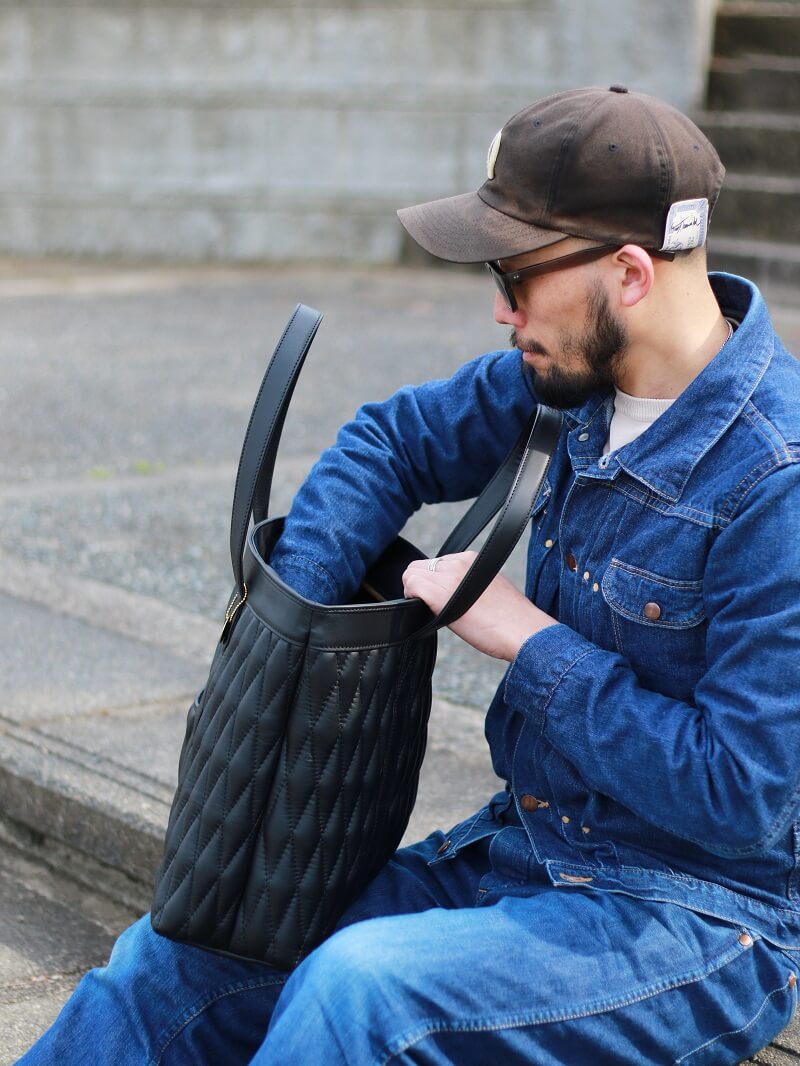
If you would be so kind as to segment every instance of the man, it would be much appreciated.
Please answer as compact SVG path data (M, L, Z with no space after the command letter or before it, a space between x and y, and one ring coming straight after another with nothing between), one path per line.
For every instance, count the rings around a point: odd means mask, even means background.
M452 628L476 648L510 663L485 726L495 768L508 787L472 818L397 855L344 917L340 929L289 976L162 940L144 919L121 936L107 968L88 974L56 1024L22 1062L432 1064L736 1063L767 1043L792 1017L800 958L800 536L800 368L778 342L757 289L740 278L706 275L703 244L724 171L713 148L689 120L658 100L617 87L558 94L514 115L491 143L486 182L478 192L400 211L401 222L424 247L447 260L487 262L496 283L495 318L511 327L513 349L469 362L450 380L402 390L383 404L369 405L342 431L298 495L271 565L302 594L327 602L350 598L366 566L422 502L470 497L484 486L536 401L563 409L564 424L546 481L534 501L525 593L500 577ZM404 590L439 609L472 558L466 553L410 566Z

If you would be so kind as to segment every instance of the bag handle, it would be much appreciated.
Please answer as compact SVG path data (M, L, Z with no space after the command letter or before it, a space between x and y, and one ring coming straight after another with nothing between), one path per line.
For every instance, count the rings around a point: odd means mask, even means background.
M231 562L237 591L242 599L246 596L243 568L243 556L251 514L257 523L266 518L277 451L287 411L302 365L322 319L321 313L303 304L298 304L280 338L264 376L253 408L243 443L235 485L232 512L230 539Z
M471 566L441 611L415 635L421 638L449 625L464 614L479 598L507 560L527 526L533 505L548 469L561 430L562 418L560 412L538 405L511 451L497 472L443 544L439 555L463 551L497 513L495 523Z
M453 622L473 605L503 565L527 526L533 502L545 475L560 432L561 414L543 406L536 407L504 462L443 544L438 555L463 551L497 514L498 518L468 572L441 612L416 634L423 637ZM280 339L262 381L246 431L235 485L230 537L231 559L237 589L242 602L246 596L243 573L243 555L251 514L257 523L266 518L277 451L288 407L303 364L323 316L304 304L297 305ZM235 613L241 602L232 604Z

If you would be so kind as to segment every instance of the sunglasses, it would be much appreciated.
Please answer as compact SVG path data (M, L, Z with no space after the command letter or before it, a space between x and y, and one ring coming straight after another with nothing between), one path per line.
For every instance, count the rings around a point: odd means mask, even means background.
M616 251L623 246L608 244L585 249L513 271L503 272L497 260L487 262L486 266L510 311L516 312L517 304L513 291L513 286L523 279L545 274L571 267L590 263ZM675 252L647 251L650 256L671 261L675 258Z

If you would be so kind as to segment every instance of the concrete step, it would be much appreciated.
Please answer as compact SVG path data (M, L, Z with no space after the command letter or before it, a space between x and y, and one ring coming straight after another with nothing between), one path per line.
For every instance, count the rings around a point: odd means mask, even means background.
M714 110L800 112L800 58L793 56L757 56L732 58L715 57L710 64L707 99L707 109Z
M793 177L800 174L800 115L769 112L727 111L707 111L695 115L694 119L716 147L728 171L743 174L762 173L777 176Z
M765 0L719 0L718 5L718 9L720 13L732 9L751 8L755 14L766 9L785 8L800 8L800 0Z
M718 0L718 7L721 11L725 11L729 9L747 7L755 9L757 11L766 8L789 7L800 7L800 0L767 0Z
M751 239L789 243L800 242L800 178L751 174L727 173L713 216L713 226L716 233L734 236L746 236Z
M763 3L742 2L728 4L718 12L715 29L714 54L719 57L750 56L800 56L800 6L796 3Z
M800 245L776 242L758 241L742 236L726 236L712 232L709 238L709 266L711 270L720 270L746 277L756 283L773 306L797 307L797 294L800 289Z
M106 962L116 936L138 916L138 912L112 902L103 891L107 877L105 869L81 870L81 877L76 880L56 848L42 846L18 827L0 818L0 942L3 946L0 956L0 1066L12 1066L52 1022L84 971Z

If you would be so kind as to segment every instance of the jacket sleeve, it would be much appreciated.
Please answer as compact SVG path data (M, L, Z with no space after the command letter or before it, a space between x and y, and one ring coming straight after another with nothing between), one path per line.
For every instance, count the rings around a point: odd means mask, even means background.
M307 598L326 603L345 602L352 597L367 569L422 504L465 499L477 495L505 457L532 408L534 396L518 350L494 352L465 363L450 379L433 381L417 387L404 387L384 402L366 404L340 431L335 445L324 452L296 496L269 563L284 581Z
M696 687L692 704L671 699L643 687L628 661L620 654L603 650L561 623L529 638L506 676L505 701L535 724L547 740L574 765L590 786L623 804L644 819L721 856L734 858L760 852L785 832L800 803L800 465L800 448L795 444L793 462L774 470L751 488L733 519L718 535L708 555L703 590L709 624L707 634L707 670Z

